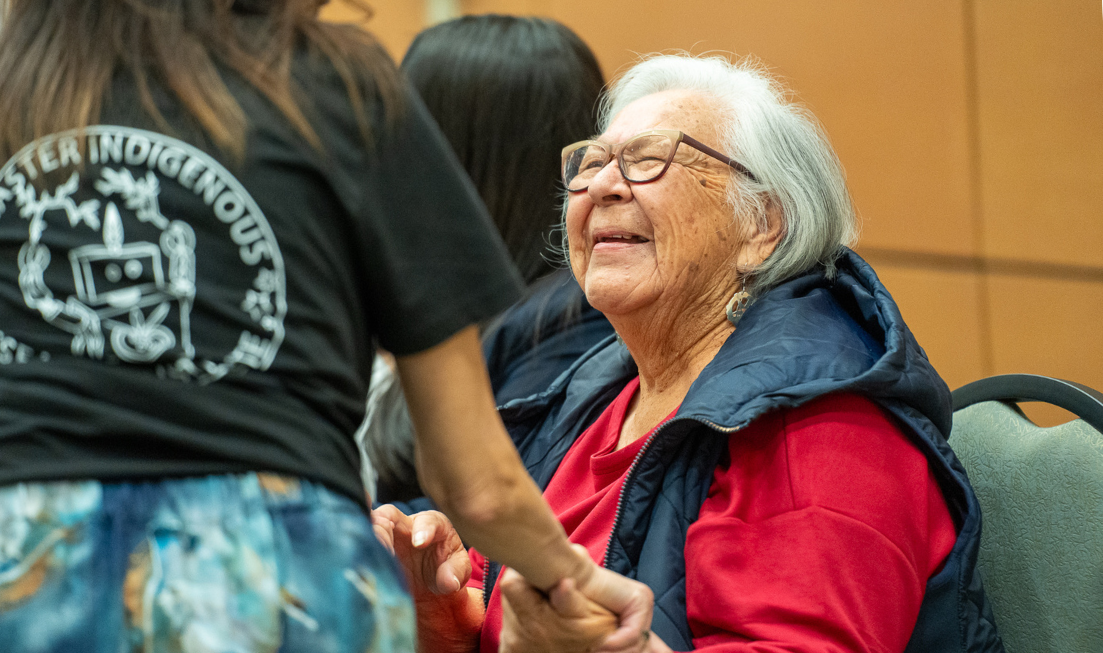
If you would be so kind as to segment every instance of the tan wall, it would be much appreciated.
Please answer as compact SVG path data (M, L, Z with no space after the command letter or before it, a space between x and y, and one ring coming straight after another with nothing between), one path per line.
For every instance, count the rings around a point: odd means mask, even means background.
M335 22L364 23L398 61L414 37L425 25L424 0L375 0L368 3L372 15L366 20L360 5L340 0L332 0L322 8L322 17Z
M1103 14L1099 3L1082 0L949 0L861 2L854 0L686 0L462 0L464 13L501 12L548 16L567 24L591 45L609 76L629 65L639 53L676 49L699 53L715 50L754 55L783 78L823 122L844 164L864 228L859 250L875 265L931 359L952 387L996 373L1031 372L1072 379L1103 390ZM420 0L377 1L373 28L395 55L400 56L423 20ZM1042 421L1053 421L1054 414L1036 414Z

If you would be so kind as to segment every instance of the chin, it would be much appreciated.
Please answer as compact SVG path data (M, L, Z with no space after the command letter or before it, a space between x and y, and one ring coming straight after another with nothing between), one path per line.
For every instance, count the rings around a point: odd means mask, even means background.
M612 285L597 283L588 283L585 289L586 299L592 307L607 315L616 315L630 312L640 307L644 303L639 300L638 294L634 292L635 288L625 288L622 284Z

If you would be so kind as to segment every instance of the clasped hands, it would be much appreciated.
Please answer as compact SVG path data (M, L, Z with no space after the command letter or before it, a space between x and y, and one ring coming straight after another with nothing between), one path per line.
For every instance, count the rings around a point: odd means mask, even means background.
M530 585L519 572L506 568L500 582L503 618L499 652L505 653L661 653L671 651L649 631L654 600L647 586L595 565L583 547L574 545L574 551L584 562L580 577L564 579L545 593ZM388 504L372 511L373 526L380 541L394 554L405 569L417 609L419 650L443 653L469 653L477 649L484 614L482 591L465 588L471 574L470 558L447 516L432 510L408 516Z

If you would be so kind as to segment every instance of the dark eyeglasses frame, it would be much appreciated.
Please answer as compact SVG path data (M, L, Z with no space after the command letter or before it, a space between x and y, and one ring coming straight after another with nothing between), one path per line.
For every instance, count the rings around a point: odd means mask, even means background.
M608 155L601 167L605 167L615 156L620 172L627 182L637 184L652 183L663 176L673 161L679 145L684 143L711 157L728 165L754 182L758 182L757 177L745 166L736 160L704 144L681 131L673 130L650 130L641 132L622 142L612 145L596 140L586 140L577 142L564 147L561 152L561 173L565 185L567 185L566 174L567 155L586 145L597 145L608 149ZM660 172L652 178L645 180L634 180L628 176L623 156L625 146L638 138L652 135L663 135L675 142L670 154ZM577 189L568 188L568 192L582 192L588 189L588 185Z

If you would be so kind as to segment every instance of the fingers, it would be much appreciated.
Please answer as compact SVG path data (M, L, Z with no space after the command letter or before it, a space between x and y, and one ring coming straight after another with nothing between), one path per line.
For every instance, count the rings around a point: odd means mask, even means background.
M650 630L641 630L625 625L622 620L617 629L605 639L599 651L612 653L613 652L650 650L643 646L647 643Z
M506 568L501 577L500 588L503 598L503 603L508 602L510 607L517 617L522 619L538 611L544 599L540 592L531 586L520 573L510 568Z
M389 504L385 504L371 510L373 520L377 517L384 518L395 523L407 522L410 518L393 505Z
M424 511L414 515L412 521L412 534L411 543L416 548L426 548L431 544L445 541L456 531L450 521L443 513L436 511Z
M393 536L393 524L391 521L384 524L377 522L373 517L373 530L377 539L388 551L393 557L395 554Z
M395 556L395 530L401 530L401 526L409 522L409 518L392 505L387 504L371 510L371 517L373 530L378 540L388 549L391 554Z
M594 650L594 653L652 653L649 639L650 633L636 633L635 637L630 643L625 646L613 646L607 638L598 648Z
M554 610L564 617L571 617L578 618L588 616L587 606L590 601L578 591L572 579L564 579L549 591L548 600Z
M447 533L450 523L444 515L435 511L426 511L413 515L411 544L416 548L424 548L435 542L439 536Z
M501 604L502 610L502 627L499 638L499 653L520 653L533 648L526 645L522 623L514 609L514 604L504 593ZM515 580L510 578L508 574L512 570L506 569L502 578L503 584L499 589L505 593L507 585L512 593L515 589ZM530 618L527 623L532 623Z
M437 568L435 574L435 586L431 589L438 594L446 594L458 591L465 585L470 578L471 570L470 560L466 551L461 549L448 556Z
M395 543L410 560L409 568L415 588L439 595L450 594L461 590L470 578L471 567L467 552L449 519L438 511L425 511L408 518L407 541ZM403 534L399 533L394 536L400 539Z
M606 639L603 645L603 650L639 650L642 634L649 632L652 618L653 606L653 594L647 586L598 566L590 583L581 590L587 597L619 615L619 625L617 630Z
M517 571L507 570L501 577L500 589L502 596L503 616L502 642L510 642L510 646L500 650L533 653L540 651L592 651L616 627L616 616L587 598L577 590L573 579L564 579L550 589L547 596L531 585ZM641 651L637 646L634 653Z
M562 580L549 591L548 596L549 603L559 614L566 617L581 616L584 612L586 598L578 592L572 579L567 578Z
M580 589L588 598L621 615L621 621L629 621L630 625L638 626L637 632L649 630L653 606L653 595L649 587L642 583L628 578L604 568L596 567L592 583Z

